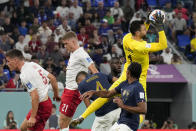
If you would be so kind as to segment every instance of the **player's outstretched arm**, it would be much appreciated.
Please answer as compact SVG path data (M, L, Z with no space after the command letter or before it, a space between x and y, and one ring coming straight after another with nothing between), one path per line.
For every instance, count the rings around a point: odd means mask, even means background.
M154 27L158 30L159 38L159 42L157 43L151 43L151 46L149 51L152 52L154 52L162 50L167 48L167 40L164 30L164 23L163 25L164 16L160 14L157 13L155 16L156 16L155 22L153 22Z
M94 95L98 96L99 97L105 98L109 98L115 95L116 94L117 94L116 90L114 89L109 91L105 90L97 91L93 90L86 92L83 94L82 94L80 98L83 100L85 99L89 99Z
M48 78L49 78L53 89L54 95L53 100L56 101L54 100L59 101L61 100L61 96L60 98L59 93L57 81L55 77L55 76L50 73L48 74Z

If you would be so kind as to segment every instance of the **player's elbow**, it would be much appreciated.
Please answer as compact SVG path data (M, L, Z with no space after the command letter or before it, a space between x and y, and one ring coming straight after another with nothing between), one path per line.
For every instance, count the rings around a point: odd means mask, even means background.
M147 108L145 108L141 110L140 114L146 114L147 112Z

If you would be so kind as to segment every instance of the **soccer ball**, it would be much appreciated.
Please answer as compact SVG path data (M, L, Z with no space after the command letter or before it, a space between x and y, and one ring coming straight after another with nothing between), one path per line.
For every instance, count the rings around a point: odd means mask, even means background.
M165 12L161 10L157 9L156 9L152 11L149 16L149 20L154 21L155 21L156 17L155 15L156 13L160 14L164 16L163 22L165 22Z

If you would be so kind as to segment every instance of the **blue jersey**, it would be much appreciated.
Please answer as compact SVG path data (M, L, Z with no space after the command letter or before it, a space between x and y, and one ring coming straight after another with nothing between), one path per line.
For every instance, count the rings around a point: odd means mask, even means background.
M106 75L102 73L97 73L89 76L79 84L78 88L81 94L82 94L88 91L93 90L97 90L95 91L102 90L106 90L104 89L108 90L110 88L112 80L112 77L108 75ZM100 109L95 112L95 115L98 116L102 116L118 108L117 104L116 104L111 101L109 101L109 102L103 105ZM91 101L92 99L93 101L97 99L98 97L94 95L94 96L91 97Z
M130 84L129 84L127 80L123 82L117 87L114 89L119 93L121 93L122 99L124 104L128 106L133 106L133 107L137 106L137 103L146 101L145 100L145 93L143 87L139 82L140 81L135 81ZM123 109L122 109L119 120L118 119L118 124L125 124L131 128L132 130L136 131L138 129L139 123L139 114L133 114Z

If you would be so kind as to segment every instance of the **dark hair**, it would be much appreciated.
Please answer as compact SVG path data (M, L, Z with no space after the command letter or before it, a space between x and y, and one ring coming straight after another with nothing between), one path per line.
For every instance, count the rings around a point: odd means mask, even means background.
M15 58L19 58L21 60L25 59L24 58L24 57L21 51L16 49L11 49L13 50L9 50L6 54L6 57Z
M10 121L9 114L14 112L10 110L11 111L8 111L6 118L6 123L8 127L13 120L14 122L14 115L13 117L12 121L11 119Z
M141 75L142 69L141 64L140 64L136 62L133 62L129 65L128 70L130 72L130 76L134 78L139 79L140 75Z
M89 74L87 72L83 71L79 72L76 76L76 79L75 79L77 83L78 78L80 75L84 75L87 76Z
M139 31L140 31L141 27L142 24L143 26L144 22L140 20L141 21L137 20L135 21L133 21L130 26L130 31L134 36L136 32Z

